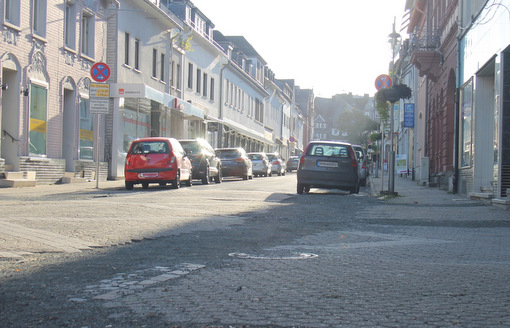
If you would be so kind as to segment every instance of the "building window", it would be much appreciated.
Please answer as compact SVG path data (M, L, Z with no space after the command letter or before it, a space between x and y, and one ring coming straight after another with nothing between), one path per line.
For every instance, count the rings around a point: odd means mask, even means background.
M5 8L4 15L5 21L16 26L20 26L20 0L5 0Z
M201 82L202 74L201 69L197 69L196 76L196 91L197 93L201 93Z
M94 140L93 123L92 115L90 114L89 105L90 102L89 99L81 98L79 105L80 115L79 150L79 159L86 160L93 160L93 144Z
M130 41L130 35L127 31L125 34L125 45L124 64L129 66L129 59L130 53L129 55Z
M210 81L210 91L209 96L211 101L214 101L215 84L215 82L214 78L211 78Z
M461 167L470 167L472 164L472 124L473 102L473 80L471 80L461 88L460 93L460 105L461 109L460 122L460 134L459 143L460 141L459 149L462 153L460 155Z
M176 70L175 75L176 83L174 82L175 85L178 90L182 89L181 88L181 66L178 64L176 64Z
M261 123L265 122L264 121L264 113L263 102L258 99L255 99L255 120Z
M152 64L152 77L156 78L157 76L157 49L153 49Z
M81 34L81 50L82 54L92 58L94 57L94 18L91 14L84 12L82 13Z
M65 46L71 49L75 49L76 44L75 40L76 32L76 26L75 5L72 3L66 3L65 13L64 28L64 38Z
M36 85L32 84L30 88L30 115L29 150L30 154L39 155L46 155L47 118L47 89Z
M161 54L160 59L161 57L160 70L160 79L161 81L165 81L165 54Z
M46 13L47 7L46 0L32 0L32 25L33 33L39 36L44 37L46 36Z
M194 64L190 63L188 65L188 88L192 89L193 87L193 65Z
M207 84L208 76L205 72L203 75L203 96L206 97L207 97Z
M140 41L139 39L135 39L134 48L134 67L136 70L140 70L140 65L139 67L140 59Z

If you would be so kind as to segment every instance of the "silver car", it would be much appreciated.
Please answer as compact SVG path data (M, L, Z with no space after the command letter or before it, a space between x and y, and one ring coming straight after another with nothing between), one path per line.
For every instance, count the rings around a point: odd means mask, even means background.
M286 171L287 164L286 163L279 154L280 153L274 152L276 153L267 153L268 158L271 163L272 167L272 173L274 173L278 175L279 176L285 175Z
M364 148L360 145L352 145L358 159L359 165L360 185L362 186L366 186L367 178L369 174L367 168L367 156Z
M272 175L272 166L265 152L253 152L247 154L252 163L253 173L254 176L262 176L266 177Z
M312 141L308 145L300 160L300 164L297 171L297 193L309 192L312 187L319 188L348 190L351 193L358 193L360 185L359 180L359 164L353 148L350 143L331 141Z

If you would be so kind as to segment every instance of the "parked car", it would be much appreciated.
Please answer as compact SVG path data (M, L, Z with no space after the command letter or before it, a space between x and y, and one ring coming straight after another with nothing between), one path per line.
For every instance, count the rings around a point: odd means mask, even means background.
M132 190L135 184L142 184L143 189L147 189L150 183L157 183L161 186L171 183L173 188L177 190L183 182L188 186L192 186L192 165L179 141L173 138L155 137L135 139L130 146L125 162L125 186L127 190Z
M367 168L367 157L365 149L360 145L352 145L353 149L354 149L359 163L360 181L360 185L362 186L366 186L367 179L369 174L369 172Z
M203 184L208 184L213 178L215 183L222 183L222 178L221 161L217 156L212 146L204 139L200 138L188 139L179 140L191 161L193 166L193 179L200 179Z
M307 146L301 158L297 174L297 193L309 192L311 188L341 189L349 191L351 193L359 193L359 164L353 148L349 143L329 141L312 141Z
M292 172L293 170L297 170L299 165L299 161L300 157L298 156L290 156L287 162L287 172Z
M252 161L253 167L253 174L256 176L262 176L266 177L272 175L271 163L268 158L265 152L251 152L253 153L248 153L248 158Z
M267 153L268 158L271 163L271 171L279 176L285 175L286 171L286 164L285 160L283 160L279 154L280 153L274 152L276 153Z
M248 157L246 151L242 148L220 148L216 150L216 155L221 159L222 165L222 173L223 177L242 177L244 180L253 179L253 175L252 162Z

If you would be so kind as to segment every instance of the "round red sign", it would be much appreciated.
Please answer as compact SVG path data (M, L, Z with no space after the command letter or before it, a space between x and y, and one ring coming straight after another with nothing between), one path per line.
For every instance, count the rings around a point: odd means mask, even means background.
M107 81L110 76L110 69L108 65L104 63L100 62L99 63L95 63L92 67L90 72L92 79L93 79L97 82L103 82Z
M375 86L377 90L381 89L382 88L391 88L392 84L392 80L390 76L385 74L382 74L377 77L375 81Z

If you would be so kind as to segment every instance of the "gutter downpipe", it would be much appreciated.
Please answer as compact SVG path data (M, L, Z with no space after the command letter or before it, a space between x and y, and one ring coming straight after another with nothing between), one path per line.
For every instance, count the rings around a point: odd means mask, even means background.
M223 74L224 70L229 66L228 62L227 64L223 64L222 68L220 70L220 88L219 93L220 91L219 100L219 117L218 117L222 122L223 120L223 91L224 87ZM224 147L223 140L224 131L224 127L222 123L220 128L222 129L218 128L219 133L218 138L218 143L217 147L220 148Z

